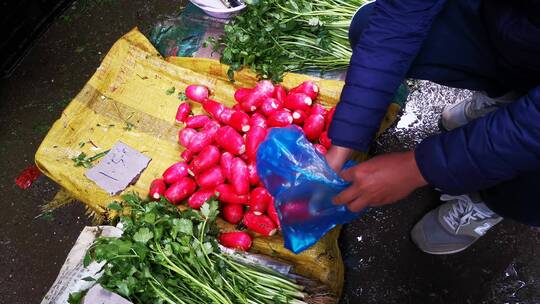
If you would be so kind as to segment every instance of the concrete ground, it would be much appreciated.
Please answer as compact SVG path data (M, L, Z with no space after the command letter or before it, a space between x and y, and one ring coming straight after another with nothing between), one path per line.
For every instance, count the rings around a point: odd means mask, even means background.
M29 190L21 190L14 183L14 179L25 167L33 162L33 156L48 128L59 116L66 104L83 86L113 43L122 35L137 25L145 32L156 22L179 11L182 1L106 0L85 0L77 2L47 30L10 78L0 81L0 131L0 191L2 195L0 219L0 303L38 303L54 280L69 250L83 227L89 224L81 204L73 204L58 210L51 217L35 218L40 212L40 206L50 200L59 188L54 183L42 176ZM540 303L540 231L505 220L470 249L462 253L449 256L432 256L421 253L410 241L409 230L424 213L437 205L438 197L434 190L425 187L398 204L374 210L344 228L340 242L347 271L342 303ZM378 147L379 151L401 150L434 130L413 124L398 125L384 136ZM420 87L414 94L416 103L410 103L404 117L419 116L418 107L428 108L421 104L422 97L441 89L427 86L427 92ZM443 101L448 91L436 92ZM412 128L418 136L410 136Z

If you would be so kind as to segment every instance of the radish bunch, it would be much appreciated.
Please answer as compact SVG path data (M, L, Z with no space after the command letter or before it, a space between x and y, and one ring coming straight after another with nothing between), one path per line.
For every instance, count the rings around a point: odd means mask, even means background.
M326 134L335 109L328 110L314 101L318 96L319 88L313 81L306 81L287 92L281 85L273 85L269 80L262 80L253 88L239 88L234 95L237 105L229 107L211 99L208 88L198 85L191 85L186 88L185 95L193 102L200 103L207 114L191 115L191 107L189 102L180 103L175 119L177 123L185 125L178 133L178 142L186 149L180 154L183 160L174 164L163 173L163 177L152 182L149 195L151 199L158 200L163 196L173 204L178 204L186 200L189 207L197 209L213 195L221 202L221 215L227 221L235 225L242 223L247 229L265 236L270 236L276 233L280 225L273 198L259 179L256 170L256 156L258 147L265 138L269 128L298 125L320 153L325 154L332 142ZM248 250L251 245L251 238L245 232L224 233L220 239L223 246L244 250Z

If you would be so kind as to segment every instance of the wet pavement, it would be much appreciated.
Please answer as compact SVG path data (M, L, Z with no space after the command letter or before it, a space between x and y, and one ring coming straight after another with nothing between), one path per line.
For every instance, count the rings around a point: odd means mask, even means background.
M540 229L525 226L509 220L503 221L471 247L462 253L444 256L435 256L422 253L410 240L409 231L422 216L439 204L439 193L431 188L426 187L416 191L403 201L391 206L370 210L366 215L345 227L340 240L346 271L346 281L342 303L490 303L527 304L540 303ZM470 91L449 88L425 81L411 81L410 85L411 93L399 121L378 139L374 149L374 154L412 149L424 138L439 132L438 125L439 116L444 106L470 96Z
M23 169L33 162L33 155L51 124L56 120L67 103L83 86L114 42L122 35L137 25L145 32L158 21L179 11L182 1L106 0L84 0L77 2L47 30L11 77L0 82L0 189L2 196L0 218L0 303L38 303L54 280L70 248L84 226L90 224L81 204L75 203L55 211L51 216L36 218L41 212L39 207L50 200L59 188L44 176L27 190L20 190L13 181ZM417 220L438 204L438 193L431 189L423 187L398 204L373 210L344 228L340 242L347 271L343 303L540 303L540 230L527 227L511 221L503 221L476 244L465 252L448 256L430 256L419 251L410 241L409 231ZM381 138L376 146L377 153L402 150L413 147L419 140L437 131L437 118L444 104L466 96L469 92L445 88L425 82L414 82L412 93L401 120Z

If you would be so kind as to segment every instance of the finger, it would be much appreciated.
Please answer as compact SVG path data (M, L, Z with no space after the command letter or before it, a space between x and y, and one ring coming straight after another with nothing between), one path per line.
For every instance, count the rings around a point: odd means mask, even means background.
M354 179L354 170L352 170L356 167L353 167L342 171L339 175L341 178L347 181L353 181Z
M348 209L353 212L357 212L364 209L369 206L369 202L366 198L362 197L358 197L352 202L347 205Z
M333 198L333 203L336 204L345 204L350 202L357 198L360 194L360 189L357 185L353 184L337 195Z

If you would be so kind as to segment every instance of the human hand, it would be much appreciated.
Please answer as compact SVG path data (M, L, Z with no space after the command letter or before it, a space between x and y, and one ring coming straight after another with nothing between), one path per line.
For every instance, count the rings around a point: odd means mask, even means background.
M391 153L377 156L360 164L341 172L340 176L353 184L333 198L334 204L346 204L351 211L356 212L369 206L378 206L393 203L405 197L418 188L427 184L420 172L416 163L413 151L401 153Z
M327 154L326 155L326 159L329 165L335 172L339 172L343 166L343 165L350 157L352 153L352 150L348 148L332 145L328 150Z

